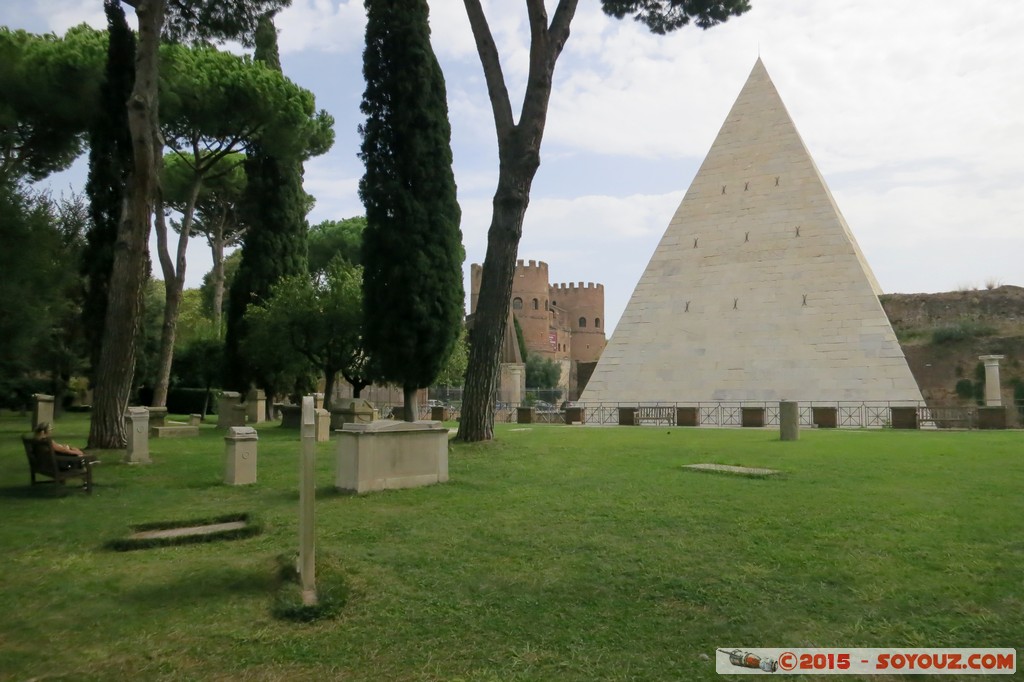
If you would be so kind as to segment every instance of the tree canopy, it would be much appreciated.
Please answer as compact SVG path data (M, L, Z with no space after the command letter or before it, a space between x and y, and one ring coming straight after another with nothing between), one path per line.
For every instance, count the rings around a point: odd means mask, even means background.
M107 46L106 33L82 25L70 28L62 38L52 34L39 35L0 26L0 130L0 176L38 180L53 172L65 169L80 155L84 144L84 136L92 120L102 80Z

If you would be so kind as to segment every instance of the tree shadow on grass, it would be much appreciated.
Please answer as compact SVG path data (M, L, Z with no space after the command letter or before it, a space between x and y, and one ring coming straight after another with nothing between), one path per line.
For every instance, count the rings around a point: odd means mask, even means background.
M277 579L272 566L266 565L260 567L238 568L233 567L211 568L190 572L171 581L150 583L144 586L122 592L122 599L139 607L161 608L171 604L192 604L230 598L241 595L272 595L277 586Z
M82 488L80 484L72 483L57 487L55 492L54 484L47 482L34 485L27 483L23 485L0 487L0 499L52 499L74 495L90 496ZM92 494L100 493L105 490L109 490L124 487L120 484L98 483L93 481Z

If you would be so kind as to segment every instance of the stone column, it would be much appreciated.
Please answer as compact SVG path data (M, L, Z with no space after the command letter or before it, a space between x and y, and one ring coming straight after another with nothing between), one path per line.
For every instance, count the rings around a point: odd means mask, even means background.
M799 404L794 401L781 401L779 405L780 429L780 440L785 441L796 441L799 437Z
M149 432L149 410L145 407L129 407L124 415L127 438L127 449L124 461L131 464L151 463L148 446Z
M522 387L524 383L524 366L515 364L509 366L510 385L509 402L517 405L522 402Z
M44 422L52 424L54 419L54 396L43 394L33 394L33 405L32 426L33 432L37 425Z
M985 405L989 407L998 407L1002 406L1000 386L999 361L1004 359L1005 355L986 355L978 357L985 363Z
M241 485L257 483L257 457L258 435L254 428L242 426L228 427L228 432L225 438L225 483L229 485Z
M247 408L246 413L247 419L249 423L263 423L266 419L266 405L265 392L261 389L254 388L247 394L246 401Z

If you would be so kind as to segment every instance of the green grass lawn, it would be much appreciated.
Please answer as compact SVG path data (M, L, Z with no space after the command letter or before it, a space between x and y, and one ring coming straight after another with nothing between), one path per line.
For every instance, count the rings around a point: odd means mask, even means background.
M317 551L320 576L347 585L349 599L337 618L301 625L272 617L278 557L297 551L299 432L260 425L258 485L223 486L223 433L204 425L197 440L150 440L152 465L123 465L117 452L104 453L91 497L74 490L55 498L46 485L30 489L19 434L28 429L29 416L0 416L0 551L0 679L137 680L715 680L714 647L1021 647L1024 642L1024 434L1016 432L803 431L799 442L779 443L777 431L635 427L499 426L496 443L451 446L449 484L355 497L333 492L334 443L318 445ZM266 529L256 538L125 552L103 549L104 542L127 535L130 524L211 517L238 512L258 514ZM681 464L711 462L781 469L782 477L757 479L684 471ZM68 415L57 421L56 439L83 444L88 427L85 415Z

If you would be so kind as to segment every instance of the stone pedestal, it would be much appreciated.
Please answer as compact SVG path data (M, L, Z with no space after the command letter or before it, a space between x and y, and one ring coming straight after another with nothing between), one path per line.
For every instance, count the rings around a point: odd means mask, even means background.
M741 427L764 427L764 407L741 407Z
M201 425L202 419L202 414L190 414L189 419L189 425L197 427Z
M568 424L578 423L582 424L585 423L585 408L581 407L567 407L565 410L565 423Z
M1007 415L1006 408L1002 407L978 407L978 428L986 430L1001 430L1007 428Z
M676 425L678 426L695 427L699 425L698 407L677 407L676 414Z
M443 424L435 421L406 422L390 420L379 420L368 424L347 424L338 433L337 467L335 484L338 489L360 493L377 490L417 487L448 481L448 433Z
M796 441L799 437L799 404L794 401L781 401L779 405L780 429L780 441Z
M917 407L890 407L891 417L891 424L893 429L918 429L918 411Z
M325 393L313 393L314 405L314 409L323 409L325 401Z
M321 408L314 409L315 417L315 438L316 442L328 442L330 438L331 426L331 414L328 410Z
M522 424L529 424L534 423L536 414L535 412L535 408L531 407L517 407L517 423Z
M127 438L127 448L124 462L132 464L151 463L148 446L149 432L149 410L145 407L129 407L124 415Z
M331 429L341 429L346 424L368 424L377 419L379 415L372 404L368 400L351 398L340 400L331 407Z
M44 422L52 425L54 420L54 396L43 394L33 394L32 430L34 431L35 427Z
M252 424L263 423L266 419L266 405L265 392L261 389L253 389L246 395L246 417L248 422Z
M638 424L636 419L637 411L637 407L618 407L618 425L628 425L630 426Z
M233 426L240 426L236 422L237 418L235 414L234 406L240 405L241 394L233 391L223 391L219 399L218 406L218 418L216 428L221 429L226 429Z
M225 471L224 482L229 485L241 485L257 483L257 454L258 436L255 428L243 426L234 426L228 428L225 438Z
M985 370L985 405L988 407L1002 407L1000 384L999 362L1006 356L1000 355L985 355L978 358L984 362Z
M812 407L812 420L815 426L819 428L837 428L837 408L833 407Z

